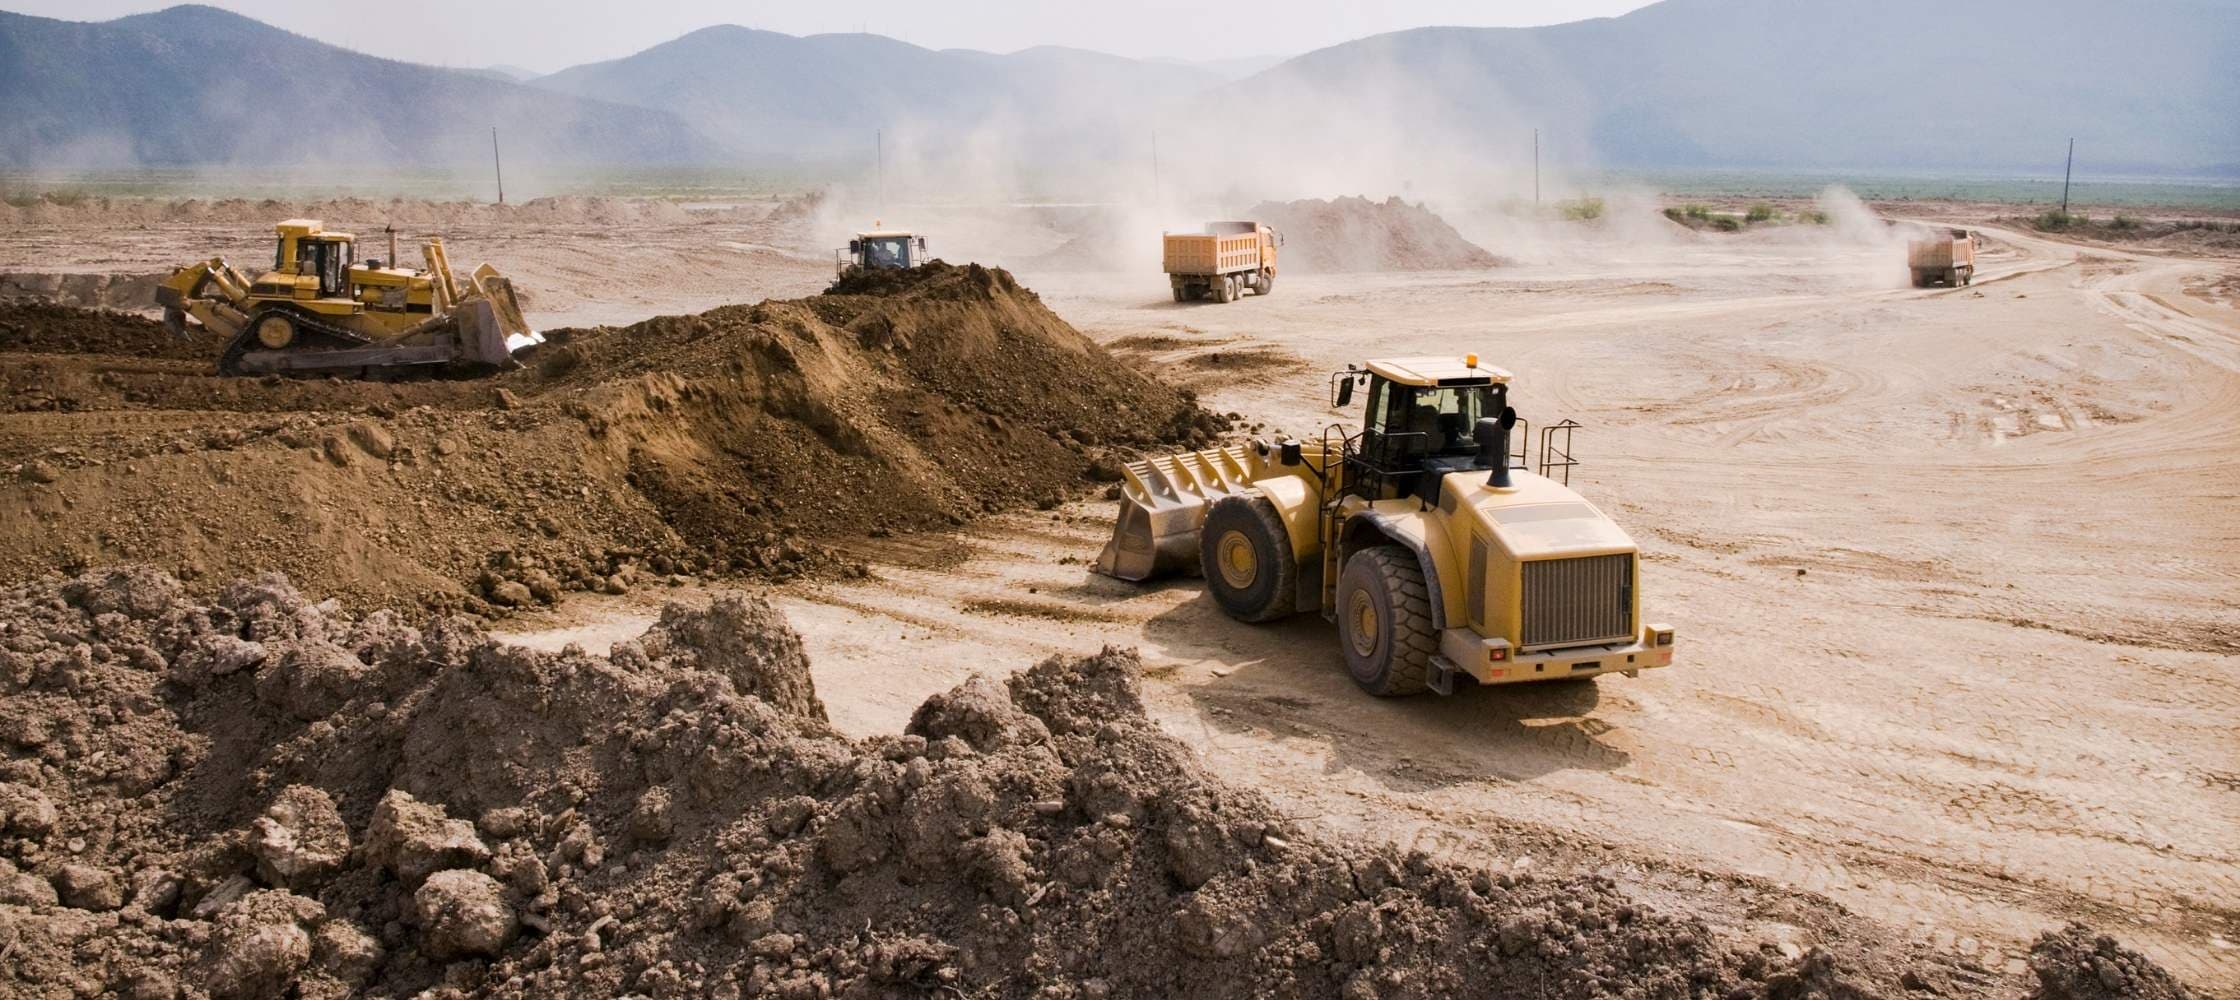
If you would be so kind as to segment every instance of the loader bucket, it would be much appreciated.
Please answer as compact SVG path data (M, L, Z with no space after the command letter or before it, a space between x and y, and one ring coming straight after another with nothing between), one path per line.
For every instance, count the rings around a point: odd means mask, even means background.
M1164 456L1132 463L1126 467L1121 502L1112 537L1099 556L1095 568L1099 573L1130 581L1143 581L1178 572L1196 572L1199 560L1199 533L1207 508L1218 498L1251 490L1245 446Z

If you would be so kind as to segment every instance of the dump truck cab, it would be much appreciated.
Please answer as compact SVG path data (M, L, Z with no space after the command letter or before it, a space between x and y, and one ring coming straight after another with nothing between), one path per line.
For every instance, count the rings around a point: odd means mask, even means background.
M1463 675L1487 685L1626 672L1670 665L1675 634L1669 626L1642 623L1638 547L1618 525L1570 487L1572 421L1541 429L1539 472L1527 471L1526 431L1509 402L1510 373L1468 357L1376 360L1332 376L1333 407L1365 406L1358 430L1332 425L1315 441L1270 441L1136 462L1127 468L1121 514L1097 569L1127 580L1197 569L1222 609L1239 620L1262 623L1313 609L1338 626L1341 651L1353 680L1374 694L1451 693Z
M848 247L836 255L836 272L842 276L853 270L897 270L920 266L928 260L925 238L908 231L896 230L874 230L855 234Z

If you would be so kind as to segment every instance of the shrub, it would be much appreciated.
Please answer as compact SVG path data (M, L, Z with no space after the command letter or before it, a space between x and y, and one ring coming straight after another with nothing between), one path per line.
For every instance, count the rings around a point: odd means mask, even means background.
M1827 212L1817 209L1809 209L1799 213L1798 217L1800 221L1814 225L1828 225L1831 220Z
M1710 218L1709 223L1713 229L1723 232L1735 232L1743 229L1743 222L1735 216L1722 214Z
M1698 221L1708 221L1713 217L1708 207L1700 204L1690 204L1684 207L1683 212L1686 218Z
M1663 211L1664 216L1676 223L1685 223L1685 216L1682 210L1677 207L1666 207Z
M2065 212L2057 209L2047 211L2036 218L2035 227L2042 231L2059 231L2088 224L2090 220L2084 215Z
M1771 221L1776 217L1777 213L1772 205L1764 203L1751 204L1747 210L1745 217L1745 222L1753 224Z
M1569 221L1585 221L1601 218L1606 208L1603 198L1595 197L1582 197L1577 199L1557 203L1562 218Z
M2109 228L2114 230L2127 232L2139 228L2141 222L2136 218L2121 214L2116 214L2109 223Z

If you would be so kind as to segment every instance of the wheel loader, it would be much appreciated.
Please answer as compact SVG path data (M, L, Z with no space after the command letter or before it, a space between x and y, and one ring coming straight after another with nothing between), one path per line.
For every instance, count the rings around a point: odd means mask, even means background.
M1316 440L1268 441L1155 458L1126 466L1119 517L1095 568L1130 582L1195 571L1227 615L1246 622L1268 622L1311 610L1336 623L1341 655L1354 682L1373 695L1452 694L1460 677L1491 685L1625 673L1671 665L1676 634L1670 625L1642 622L1637 545L1610 518L1568 486L1573 421L1542 429L1539 472L1526 471L1524 449L1511 453L1510 441L1529 439L1508 400L1511 374L1471 356L1374 360L1331 377L1332 406L1343 409L1364 389L1367 407L1357 432L1333 425Z
M523 317L511 282L485 263L462 282L453 274L440 237L422 243L424 268L398 267L394 230L390 230L389 258L357 261L353 234L325 231L319 219L290 219L277 224L273 267L255 276L218 258L174 270L155 290L167 326L182 335L190 322L215 332L227 342L217 364L220 374L307 373L366 375L437 369L476 373L513 366L512 352L540 340Z

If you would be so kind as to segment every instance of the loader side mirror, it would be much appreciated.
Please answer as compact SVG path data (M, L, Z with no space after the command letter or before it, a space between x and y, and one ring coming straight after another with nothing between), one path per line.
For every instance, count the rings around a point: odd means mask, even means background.
M857 254L861 252L860 244L860 240L850 240L847 251L851 254Z
M1342 377L1338 385L1333 407L1342 408L1350 405L1354 391L1354 380L1350 377Z

